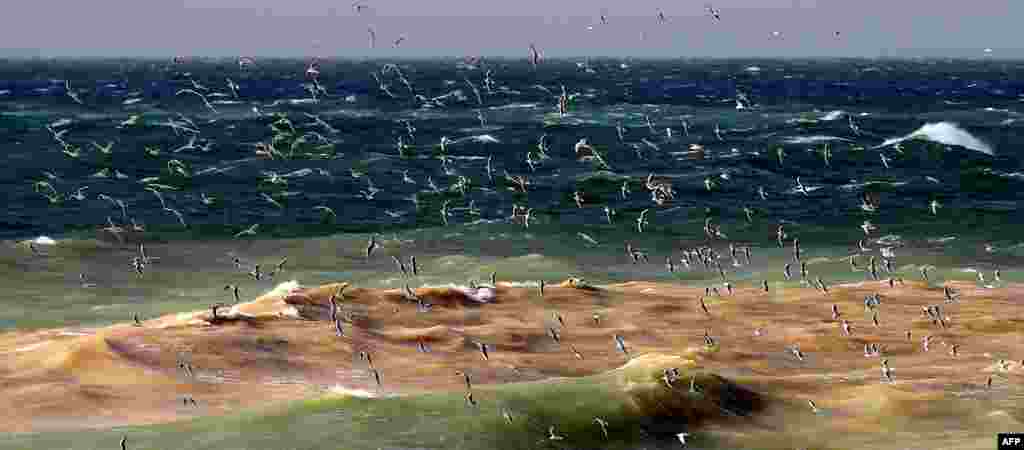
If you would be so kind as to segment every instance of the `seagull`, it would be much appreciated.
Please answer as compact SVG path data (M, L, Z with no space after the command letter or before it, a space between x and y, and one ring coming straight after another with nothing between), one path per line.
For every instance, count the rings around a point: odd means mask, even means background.
M889 382L893 382L892 369L888 365L888 359L883 359L881 362L881 369L883 377Z
M203 101L206 107L216 114L217 110L213 106L207 99L206 96L193 89L184 89L177 91L175 95L188 94L192 94L200 97Z
M541 59L541 55L537 48L532 42L529 46L530 54L529 61L535 70Z
M231 78L227 78L226 81L227 86L231 91L234 98L238 98L238 93L239 85L232 80Z
M393 255L392 254L392 258L399 270L402 274L403 276L407 277L409 276L409 272L405 265L397 256Z
M718 21L721 21L720 10L715 9L711 4L706 4L705 7L706 9L713 18Z
M869 235L871 231L873 231L877 230L877 227L873 225L870 221L864 221L860 228L864 231L865 235Z
M184 218L180 211L177 210L173 208L169 208L165 207L164 210L176 216L177 219L182 226L187 228L188 226L184 219Z
M572 345L570 345L570 349L573 353L576 358L580 360L584 359L583 355Z
M239 289L240 288L236 285L230 284L224 287L224 290L231 290L233 295L235 305L236 304L240 302Z
M624 354L628 356L629 355L628 348L627 348L623 337L619 334L615 334L614 339L616 344L616 348Z
M642 210L640 216L636 220L637 229L638 233L643 233L643 227L648 224L646 216L649 211L649 209Z
M191 135L188 142L180 147L172 151L174 153L178 153L185 150L194 150L200 148L196 144L197 139L196 135Z
M801 193L805 196L809 196L808 191L804 185L802 183L799 176L797 176L796 179L796 190Z
M270 277L274 277L274 275L283 271L283 266L287 263L288 259L288 257L283 257L275 266L275 267L269 274Z
M608 423L604 420L598 417L595 417L593 421L595 423L600 427L604 437L606 441L607 440L609 439L609 436L607 428Z
M145 254L144 244L140 243L139 246L139 256L144 264L149 264L160 259L159 257L150 257Z
M560 336L558 332L555 328L549 328L548 331L549 336L550 336L555 343L560 343Z
M685 432L681 432L676 435L680 442L683 447L687 446L686 442L686 438L691 434Z
M263 274L260 269L260 265L259 264L255 264L253 270L248 273L254 280L258 281L262 280L263 276Z
M376 240L376 234L372 234L370 239L368 243L365 251L365 255L368 260L372 253L376 248L380 247Z
M548 439L551 440L557 441L564 440L564 436L557 435L555 432L555 428L554 426L550 426L548 432L549 430L549 435Z
M253 224L248 228L234 235L234 238L238 238L242 236L249 235L255 235L257 230L259 226L259 224Z
M110 155L112 152L112 148L115 142L108 142L105 146L101 146L94 141L90 144L95 148L101 153Z
M71 90L70 83L68 80L65 80L66 95L74 101L79 104L83 104L83 102L75 91Z

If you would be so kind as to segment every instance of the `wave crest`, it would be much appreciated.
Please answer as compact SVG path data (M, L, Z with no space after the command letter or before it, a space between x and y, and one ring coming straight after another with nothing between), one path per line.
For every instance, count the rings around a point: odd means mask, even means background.
M990 155L994 155L994 149L990 146L961 128L956 123L948 122L941 122L937 123L927 123L913 132L905 136L897 138L890 138L875 148L884 147L908 140L913 139L918 139L930 141L948 145L953 145L984 153Z

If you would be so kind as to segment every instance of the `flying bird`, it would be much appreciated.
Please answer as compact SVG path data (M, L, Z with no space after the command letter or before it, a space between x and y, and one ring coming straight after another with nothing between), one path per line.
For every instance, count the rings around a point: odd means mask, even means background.
M216 114L218 112L208 100L206 96L193 89L184 89L177 91L175 95L190 94L200 97L204 103L206 107Z
M539 63L541 59L541 55L537 48L532 42L529 46L530 52L530 62L532 66L536 69L536 68Z
M719 10L715 8L710 4L705 5L705 7L706 11L717 21L721 21L720 10Z

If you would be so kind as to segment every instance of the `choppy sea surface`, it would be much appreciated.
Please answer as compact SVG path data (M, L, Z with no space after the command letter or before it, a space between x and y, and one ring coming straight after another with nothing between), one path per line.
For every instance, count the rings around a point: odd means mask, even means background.
M975 271L1002 270L1004 280L1019 279L1024 169L1019 149L1024 140L1024 62L859 60L549 60L534 66L525 60L317 61L264 59L242 68L233 60L14 60L0 61L0 178L5 208L0 220L2 283L11 288L0 300L0 329L97 325L205 307L230 283L242 284L243 295L253 296L282 280L250 280L233 258L269 269L288 256L286 276L308 285L343 279L368 287L401 287L403 282L389 256L419 256L425 285L464 284L496 272L504 279L523 281L581 276L597 282L643 279L711 284L720 273L680 262L681 251L709 244L727 256L729 244L753 249L753 261L726 267L738 283L781 278L794 236L803 244L807 261L832 280L861 279L844 258L857 252L890 258L912 278L918 266L936 265L938 277L973 279ZM132 264L140 242L156 260L139 278ZM626 243L649 254L650 263L633 264ZM669 198L656 198L647 180L671 186ZM373 259L363 255L371 234L382 247ZM776 244L780 224L788 237L785 249Z
M172 243L177 250L165 255L163 267L212 263L211 258L174 256L217 248L220 259L231 262L227 253L264 248L253 240L332 236L362 248L371 232L426 248L439 247L469 258L525 255L575 256L563 265L581 265L600 278L630 278L615 267L628 261L624 241L651 254L657 277L663 256L706 242L705 219L718 226L728 241L772 249L779 225L806 245L855 250L859 239L891 238L876 247L925 247L997 264L1020 254L1020 202L1024 177L1019 151L1024 103L1024 63L983 61L813 60L552 60L534 67L525 60L314 61L264 60L242 67L233 60L197 60L177 64L161 60L12 60L0 62L0 182L6 199L0 234L11 241L45 236L119 243L127 233L133 242ZM134 245L113 245L108 252L82 241L67 276L78 282L82 272L100 287L130 273ZM35 271L28 249L7 250L13 273ZM658 205L644 184L649 175L671 186L673 197ZM121 247L129 252L112 259L109 268L88 261L83 252L101 259ZM603 163L574 150L582 139L596 149ZM635 233L637 218L647 208L645 232ZM866 220L878 228L867 236L860 227ZM532 209L528 230L520 216ZM558 112L563 88L568 107ZM256 233L232 237L256 225ZM514 177L528 181L524 193ZM609 225L605 206L615 212Z

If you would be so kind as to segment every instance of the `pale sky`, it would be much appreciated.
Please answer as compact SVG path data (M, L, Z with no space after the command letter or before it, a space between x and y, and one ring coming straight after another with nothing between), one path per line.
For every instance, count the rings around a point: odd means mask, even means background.
M992 48L991 57L1024 58L1020 21L1024 16L1024 0L719 0L710 2L721 11L722 21L716 23L705 10L703 0L501 0L362 0L369 9L357 16L350 0L64 0L34 1L12 0L0 10L0 55L37 54L44 56L288 56L297 57L320 56L361 57L499 56L526 57L531 41L547 56L722 57L891 56L982 57L984 48ZM376 29L377 47L369 49L367 26ZM669 20L659 25L655 15L660 8ZM398 49L391 43L403 33L407 38ZM608 25L598 23L601 12L608 16ZM772 31L781 32L781 39L771 38Z

